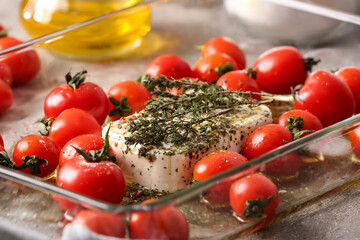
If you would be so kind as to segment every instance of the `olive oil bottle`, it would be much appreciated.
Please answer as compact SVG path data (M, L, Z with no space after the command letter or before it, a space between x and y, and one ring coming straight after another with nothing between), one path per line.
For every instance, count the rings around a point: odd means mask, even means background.
M122 14L118 14L96 23L67 33L45 43L44 46L70 58L90 60L105 60L120 57L139 45L143 36L150 31L151 25L151 11L149 7L139 6L135 10L130 10ZM38 37L61 29L76 23L82 22L95 17L117 10L129 7L142 1L143 0L23 0L20 10L20 18L25 29L34 37Z

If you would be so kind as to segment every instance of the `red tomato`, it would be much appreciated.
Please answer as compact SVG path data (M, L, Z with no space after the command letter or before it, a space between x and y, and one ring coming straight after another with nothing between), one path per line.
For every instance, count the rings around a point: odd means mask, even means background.
M107 161L94 162L96 163L80 162L68 163L62 166L59 171L56 182L57 185L66 189L74 191L96 199L115 204L120 204L124 196L126 189L126 185L125 178L122 171L119 166L112 162Z
M4 142L2 137L0 133L0 146L3 146L4 148Z
M287 126L290 124L289 121L292 122L292 127L289 128L295 127L299 131L307 130L311 130L316 131L322 129L323 127L319 119L313 114L307 111L298 109L296 109L284 113L278 118L277 123L283 126ZM297 117L301 117L303 125L302 123L300 127L298 121L293 122ZM305 133L300 136L302 137L310 134L310 131L309 133Z
M24 83L29 81L35 77L40 70L41 63L39 58L37 54L34 50L27 50L29 51L20 52L6 56L5 54L4 58L1 58L0 61L3 61L10 67L13 79L13 83L17 84L20 83ZM0 40L0 50L22 43L23 42L15 38L7 37L2 37Z
M109 89L108 94L120 102L124 96L127 98L127 102L118 106L114 109L114 105L109 99L109 112L112 121L118 120L121 117L130 115L134 113L142 110L146 107L145 103L151 99L151 94L141 83L129 80L125 80L117 83Z
M360 126L357 127L349 133L349 138L351 143L352 149L356 157L360 158Z
M19 140L16 144L14 148L13 155L13 161L16 166L16 169L21 169L20 165L24 166L29 165L26 169L19 170L25 173L32 174L41 177L45 177L52 173L58 165L59 157L59 150L56 144L52 140L47 137L40 135L28 135ZM22 160L25 156L28 161L26 163ZM46 163L40 159L44 159L48 162Z
M81 135L74 138L67 142L63 147L60 152L59 161L59 165L60 169L64 164L71 162L81 161L85 161L85 159L78 153L77 152L74 147L83 149L87 151L89 154L89 151L94 150L99 150L103 148L104 144L104 140L101 136L95 135L88 134L84 135ZM111 146L110 148L111 154L114 155L112 151Z
M337 76L347 84L351 90L355 99L355 114L360 113L360 68L349 66L351 67L346 67L341 69L334 74Z
M102 129L100 125L97 121L92 115L85 111L81 109L74 108L70 108L63 111L53 122L49 131L49 138L53 140L57 145L60 149L70 140L80 135L88 134L92 134L100 136L102 135Z
M273 176L278 177L282 180L291 180L297 177L298 175L299 168L301 167L302 161L301 157L296 153L294 151L268 163L264 165L263 171L267 174Z
M246 61L245 56L243 52L237 44L231 39L227 37L215 37L208 40L205 45L204 43L201 53L202 58L204 56L211 55L216 53L225 54L231 57L236 63L239 69L244 69L246 66Z
M125 228L125 224L121 215L101 211L97 211L83 210L78 213L72 221L71 224L75 225L79 225L87 227L90 230L95 233L107 236L115 237L120 238L125 238L125 234L126 232Z
M13 92L11 88L8 84L3 81L0 81L0 114L4 112L12 106L14 99Z
M283 46L273 48L263 53L256 61L253 66L257 73L257 79L256 81L259 87L262 91L274 94L291 94L291 87L295 88L294 87L305 82L307 75L307 71L311 69L311 66L317 63L316 61L311 62L312 58L306 61L310 60L310 64L306 64L304 59L300 51L293 47Z
M132 212L129 225L131 239L156 239L179 240L184 240L189 239L189 225L187 220L184 214L178 209L171 205L170 205L148 212ZM146 201L143 203L147 203L151 201Z
M247 91L260 93L260 90L255 80L256 78L256 72L253 76L250 69L250 73L248 70L235 70L237 71L232 71L228 72L223 75L217 80L216 85L218 85L227 90L247 92ZM255 99L260 100L262 96L253 94L255 95L251 96Z
M270 125L265 125L255 130L248 138L245 143L243 151L244 156L250 160L260 156L285 144L284 142L290 142L293 140L293 136L290 130L283 126L276 124L268 124ZM266 164L265 165L264 171L269 174L274 176L283 177L288 177L296 175L301 165L301 160L299 156L291 153Z
M158 57L151 62L147 67L145 71L145 74L149 75L151 77L157 78L158 76L163 75L170 79L180 79L184 77L192 77L193 73L190 66L185 60L178 56L169 54L170 55L163 55Z
M312 73L307 79L304 86L296 93L294 105L294 109L298 109L307 110L319 118L323 126L326 127L340 121L352 116L355 111L355 102L354 97L349 87L345 83L332 73L323 70L319 70Z
M0 62L0 81L4 81L5 82L10 86L12 84L13 78L12 80L12 75L10 67L5 63L7 62L1 61Z
M243 151L245 158L246 156L249 160L257 157L276 148L285 144L284 141L289 142L293 141L293 136L290 130L283 126L276 124L269 124L261 127L255 130L248 138L245 143Z
M83 82L85 78L86 70L77 74L72 78L69 73L66 77L68 85L59 86L52 90L47 96L45 100L44 107L45 116L47 119L51 117L56 118L63 110L71 108L79 108L84 110L88 112L96 118L100 125L104 122L108 114L108 101L106 93L104 92L102 88L95 84L90 82Z
M210 154L200 160L195 166L193 172L193 178L198 181L202 181L206 179L222 172L236 166L241 164L247 162L247 159L243 156L235 152L225 151L219 151ZM229 190L232 183L238 178L245 175L247 173L241 173L226 179L222 181L217 185L209 189L208 192L204 198L212 203L219 204L224 204L229 202Z
M244 220L250 220L256 217L266 216L267 222L274 218L276 213L276 209L278 205L279 201L278 189L274 183L270 179L265 176L261 174L255 173L256 174L249 175L236 181L236 182L232 184L230 191L230 203L232 208L237 215L239 217Z
M197 162L194 168L193 173L193 178L198 181L202 181L217 174L241 164L247 162L247 159L239 153L228 151L218 151L208 155Z
M212 82L217 81L219 77L220 77L227 72L239 69L236 63L232 58L227 55L223 54L215 53L216 54L208 55L202 57L196 62L193 70L196 77L205 82L211 83Z

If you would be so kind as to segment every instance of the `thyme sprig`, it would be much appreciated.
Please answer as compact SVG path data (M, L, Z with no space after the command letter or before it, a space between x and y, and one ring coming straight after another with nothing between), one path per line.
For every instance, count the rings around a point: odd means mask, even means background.
M148 157L149 150L164 146L164 143L169 143L174 146L179 147L186 147L186 153L191 154L201 150L209 148L212 144L220 140L220 137L234 132L227 114L232 112L241 105L256 106L263 102L251 98L252 92L226 91L220 86L190 79L176 80L170 80L163 75L155 79L148 76L142 79L143 83L149 85L156 86L152 93L152 99L147 102L147 106L141 115L133 115L126 120L128 124L128 131L133 134L125 138L127 145L141 144L142 148L139 155ZM181 94L177 96L171 94L169 90L174 88L180 89Z

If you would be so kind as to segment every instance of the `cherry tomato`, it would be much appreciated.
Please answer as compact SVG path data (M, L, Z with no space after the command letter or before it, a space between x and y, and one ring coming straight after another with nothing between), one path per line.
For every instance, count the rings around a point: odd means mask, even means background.
M323 70L319 70L312 73L307 79L304 86L296 94L294 105L294 109L298 109L307 110L319 118L323 126L326 127L340 121L352 116L355 111L355 102L354 97L349 87L345 83L332 73Z
M237 71L232 71L228 72L223 75L217 80L216 85L218 85L227 90L247 92L247 91L259 93L261 91L260 90L255 80L256 78L256 72L252 72L251 70L235 70ZM262 96L254 94L252 97L255 99L260 100Z
M311 71L311 66L317 63L315 60L310 59L306 59L307 63L305 61L300 51L293 47L284 46L273 48L263 53L256 61L253 66L257 73L257 79L256 81L259 87L262 91L274 94L291 94L291 88L304 83L306 79L308 70Z
M54 117L55 119L63 110L71 108L79 108L84 110L88 112L96 118L100 125L104 122L108 114L108 101L106 93L104 92L102 88L95 84L90 82L83 82L85 79L86 70L78 73L72 77L69 72L66 76L67 85L57 87L50 92L47 96L45 100L44 107L45 117L48 118Z
M32 174L41 177L46 177L54 171L58 165L59 157L59 150L56 144L52 140L47 137L40 135L28 135L19 140L16 144L14 148L13 155L13 161L16 166L16 169L20 168L21 169L20 165L24 166L29 165L29 168L19 170L25 173Z
M17 84L21 83L25 83L33 79L37 74L40 70L41 65L40 60L37 54L34 50L29 50L20 52L6 56L5 54L4 58L0 58L0 61L3 61L10 67L13 79L13 83ZM7 37L2 37L0 40L0 50L10 47L14 45L22 43L23 42L15 38Z
M63 147L60 152L59 161L59 166L60 168L65 164L69 162L84 161L86 160L78 153L77 152L74 147L83 149L87 151L87 152L97 150L101 150L104 145L104 140L101 136L89 134L84 134L86 135L81 135L74 138L67 142ZM111 150L110 149L112 155L113 153L112 148Z
M8 84L3 81L0 81L0 114L4 112L12 106L14 99L13 92L11 88Z
M302 161L301 157L296 153L294 151L268 163L264 165L263 171L267 174L273 176L278 177L283 181L287 181L292 180L298 176L298 172L300 167L301 167Z
M360 158L360 126L357 127L349 133L349 137L351 144L353 152L354 153L356 157Z
M185 60L178 56L169 54L170 55L163 55L158 57L151 62L147 67L145 71L145 74L149 75L151 77L157 78L158 76L163 75L170 79L180 79L184 77L192 77L193 73L190 66Z
M255 130L248 138L245 143L243 151L244 156L250 160L260 156L278 147L283 146L286 142L290 142L293 140L293 136L290 130L283 126L276 124L268 124L270 125L265 125ZM288 177L296 175L301 165L301 161L300 157L296 154L291 153L289 154L274 160L272 162L265 164L264 171L269 174L274 176L283 177Z
M209 55L215 54L216 53L225 54L231 57L236 63L239 69L244 69L246 66L246 61L245 56L243 52L237 44L231 39L227 37L214 37L209 40L204 44L201 52L201 56L203 57Z
M294 127L295 128L299 131L307 130L311 130L316 131L322 129L323 127L319 119L313 114L307 111L298 109L296 109L284 113L278 118L277 123L283 126L287 126L290 130ZM297 117L301 117L302 123L302 127L299 126L299 121L296 120ZM301 135L301 137L303 137L310 134L310 132ZM291 125L293 126L289 126L289 124Z
M130 115L134 113L142 110L146 107L145 103L151 99L151 94L141 83L129 80L125 80L117 83L110 88L108 92L109 95L119 101L119 103L114 110L114 105L109 98L109 114L112 121L118 120L121 117ZM128 98L125 101L124 97Z
M261 127L255 130L248 138L245 143L243 151L245 158L246 156L249 160L257 157L265 153L285 144L284 141L289 142L293 141L293 136L290 130L283 126L276 124L269 124Z
M2 137L0 133L0 146L3 146L4 148L4 142Z
M195 166L193 172L193 178L198 181L202 181L206 179L222 172L236 166L241 164L247 162L247 159L242 155L235 152L227 151L219 151L210 154L200 160ZM209 189L206 195L204 198L212 203L219 204L229 203L229 190L232 183L238 178L245 175L247 173L241 173L226 179L222 181L217 185Z
M250 220L256 217L266 216L266 222L268 222L275 217L277 207L279 202L279 198L277 186L268 178L261 174L255 173L242 178L233 183L230 190L230 203L232 208L237 215L239 217L244 220Z
M125 238L125 224L122 216L118 214L114 214L102 211L81 210L75 217L70 224L84 226L93 232L98 234L108 236L120 238Z
M12 80L12 75L10 67L5 63L7 62L1 61L0 62L0 81L4 81L5 82L10 86L11 86L13 79Z
M49 131L49 138L53 140L57 145L61 149L68 141L77 136L87 134L92 134L100 136L102 135L102 129L100 125L97 121L92 115L85 111L81 109L74 108L70 108L63 111L53 122Z
M219 77L220 77L227 72L239 69L236 63L232 58L227 55L223 54L215 53L216 54L208 55L202 57L196 62L193 70L194 72L195 77L196 77L205 82L211 83L212 82L217 81Z
M124 196L126 189L126 185L125 178L122 171L119 166L112 162L108 161L102 161L93 163L85 162L80 162L68 163L62 166L59 171L56 182L57 185L66 189L74 191L96 199L115 204L120 204Z
M247 162L247 159L239 153L228 151L218 151L208 155L197 162L194 168L193 173L193 178L198 181L201 181L220 173L226 170L234 167L243 163Z
M156 239L179 240L184 240L189 239L189 225L187 220L184 214L178 209L171 205L169 205L152 211L142 212L132 212L129 225L131 239ZM152 201L146 201L143 203L148 203Z
M337 76L347 84L351 90L355 99L355 114L360 113L360 68L359 68L351 66L350 67L346 67L341 69L334 74Z

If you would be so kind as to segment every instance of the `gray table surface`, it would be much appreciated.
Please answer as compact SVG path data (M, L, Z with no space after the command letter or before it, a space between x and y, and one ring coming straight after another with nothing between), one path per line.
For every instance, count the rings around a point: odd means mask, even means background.
M195 63L196 55L186 52L187 44L202 43L213 35L212 30L221 26L221 20L212 22L208 29L203 31L201 35L189 32L187 27L193 24L200 24L201 16L191 16L192 22L188 21L187 17L176 16L175 6L168 6L154 11L154 17L157 24L153 31L160 33L169 41L157 51L143 58L124 59L114 62L88 63L55 58L47 53L40 53L47 59L43 63L43 67L53 74L51 82L41 82L39 77L25 87L18 86L14 90L16 95L15 104L23 107L15 107L10 110L7 116L0 116L0 131L8 142L14 143L19 135L30 133L39 126L33 127L30 123L36 122L37 117L35 113L30 112L31 108L41 109L42 105L39 101L45 97L47 92L41 91L42 88L48 88L59 84L59 80L63 75L65 69L72 69L75 73L76 69L81 69L86 65L91 71L91 79L95 82L101 83L104 89L108 89L114 81L103 81L102 68L110 66L111 72L104 78L109 80L112 75L119 79L135 79L155 55L171 52L181 55L191 63ZM331 194L320 200L253 234L243 237L248 240L257 239L360 239L360 229L357 225L360 221L359 207L360 199L360 188L356 186L339 193ZM0 0L0 23L9 29L10 34L22 39L29 39L29 35L24 30L19 22L18 11L20 0ZM25 232L13 222L5 219L0 225L0 239L46 239L46 235L36 232ZM272 45L265 42L253 42L241 43L249 57L250 64L260 52ZM320 67L332 68L331 59L336 59L340 57L338 52L329 50L331 46L324 46L314 52L331 60ZM346 43L354 45L352 58L343 59L344 64L360 64L359 50L359 37L352 42ZM40 93L28 103L22 103L32 91L24 88L34 89ZM175 20L171 22L181 25L175 28L166 21L160 20L175 15ZM17 129L7 130L15 125L11 121L27 126ZM6 148L10 149L12 144L8 144ZM359 35L358 28L354 33ZM41 77L46 73L40 72ZM227 34L226 29L223 34ZM347 48L347 52L352 50Z

